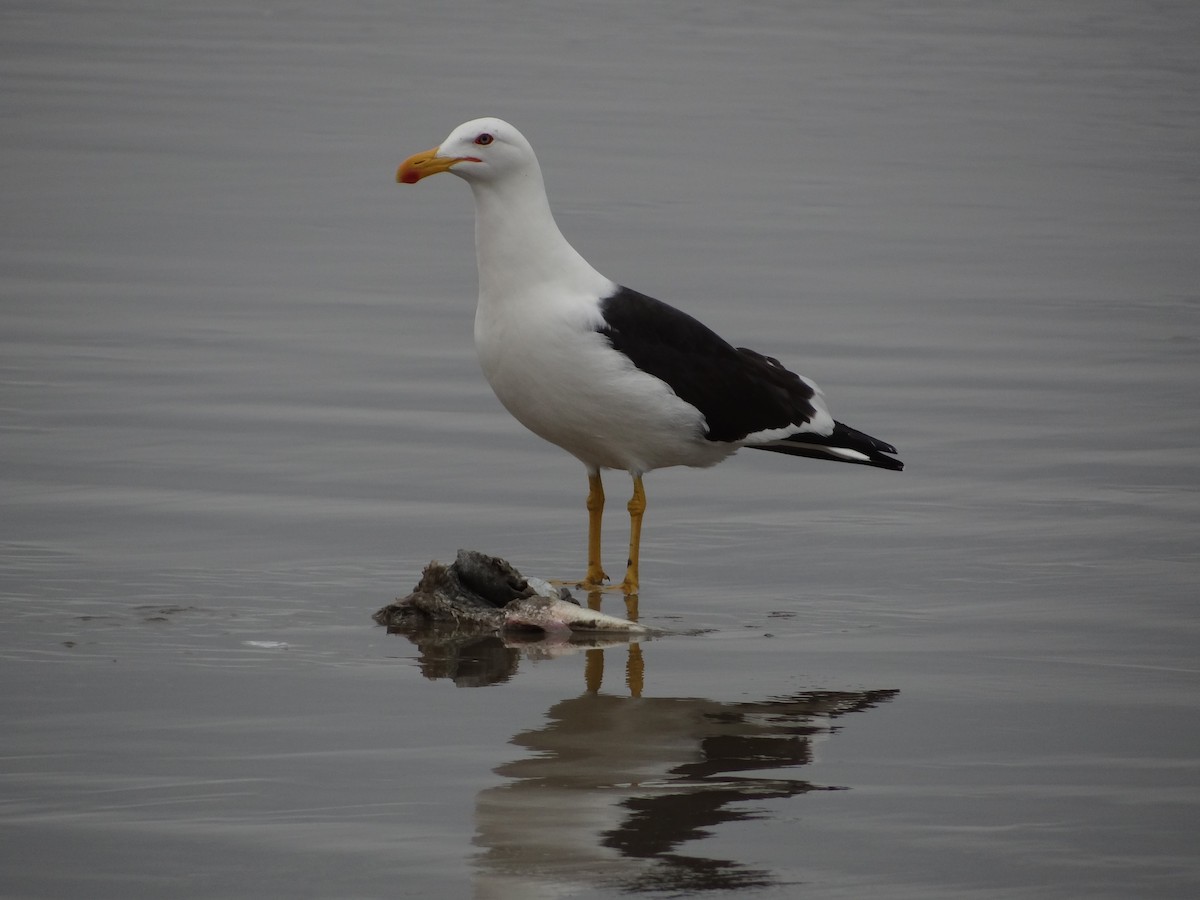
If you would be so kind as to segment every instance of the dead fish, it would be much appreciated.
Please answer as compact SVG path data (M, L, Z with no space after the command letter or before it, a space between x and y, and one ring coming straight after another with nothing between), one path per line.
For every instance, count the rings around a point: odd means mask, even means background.
M549 634L561 634L580 631L602 633L646 634L648 630L645 626L581 606L577 603L543 596L536 596L512 601L504 609L504 628L537 628Z

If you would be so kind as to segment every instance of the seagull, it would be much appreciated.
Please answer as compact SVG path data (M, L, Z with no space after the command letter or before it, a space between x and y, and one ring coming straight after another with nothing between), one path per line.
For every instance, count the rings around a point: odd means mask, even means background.
M601 565L601 525L605 501L601 470L626 470L632 477L629 550L622 590L630 596L638 593L640 538L646 499L642 479L651 470L671 466L709 467L744 447L895 470L904 468L893 446L834 420L816 383L787 370L777 359L732 345L687 313L611 280L592 267L563 236L551 212L539 163L530 142L510 123L487 116L457 126L439 146L408 158L397 168L397 183L411 184L445 171L465 180L473 192L479 292L473 333L482 370L501 404L527 429L582 461L589 481L587 569L580 587L598 590L609 579Z

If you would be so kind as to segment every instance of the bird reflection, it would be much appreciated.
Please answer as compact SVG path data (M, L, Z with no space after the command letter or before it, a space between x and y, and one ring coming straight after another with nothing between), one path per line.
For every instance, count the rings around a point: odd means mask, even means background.
M538 641L522 645L507 637L406 635L421 648L421 670L429 678L451 678L459 686L492 684L512 678L522 656L546 656L583 651L586 655L584 693L552 705L540 727L517 734L510 742L526 752L494 770L505 782L481 792L476 801L476 898L561 897L585 888L689 895L703 891L745 889L779 884L775 874L738 861L689 853L684 846L705 839L719 825L762 817L764 802L842 788L815 784L797 776L795 770L814 761L814 745L837 731L836 719L892 700L896 690L837 691L813 690L736 704L703 698L644 697L645 664L640 643L627 642L623 694L602 693L606 649L622 641Z
M758 702L724 703L709 699L624 697L590 692L551 706L544 726L519 734L511 741L529 754L494 770L509 781L480 793L476 808L479 897L554 896L585 884L634 891L692 892L757 887L777 883L772 874L735 861L681 853L683 844L705 838L715 826L762 816L753 804L837 787L819 786L783 771L811 763L814 743L834 731L834 719L890 701L896 690L869 691L808 691Z

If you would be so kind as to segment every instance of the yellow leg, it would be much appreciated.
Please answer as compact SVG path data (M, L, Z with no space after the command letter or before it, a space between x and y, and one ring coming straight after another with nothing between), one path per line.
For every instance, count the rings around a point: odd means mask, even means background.
M602 585L608 578L601 566L601 529L605 498L600 473L597 471L588 473L589 489L586 505L589 515L588 538L588 555L587 572L581 586L586 587L597 587Z
M633 475L634 488L633 495L628 504L628 508L630 519L630 544L626 575L621 588L626 594L634 594L638 593L639 573L640 537L643 514L646 507L646 499L640 475Z

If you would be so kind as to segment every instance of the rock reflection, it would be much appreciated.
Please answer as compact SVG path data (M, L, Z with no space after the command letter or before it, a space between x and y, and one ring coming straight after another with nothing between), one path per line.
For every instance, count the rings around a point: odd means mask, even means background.
M726 703L700 698L653 698L602 694L592 689L552 706L542 727L516 735L512 741L529 754L494 770L509 781L480 793L477 803L477 897L561 897L590 886L633 892L662 891L680 894L767 886L779 882L774 874L731 859L719 859L680 852L681 845L705 838L714 826L763 816L754 803L839 787L816 785L784 771L811 763L814 743L835 731L834 719L889 701L897 691L810 691L754 702Z
M590 653L606 647L629 644L629 638L619 635L596 636L579 634L549 636L539 632L494 634L482 634L474 628L459 629L442 625L411 628L405 631L389 627L389 633L404 636L418 648L418 667L427 679L450 679L459 687L476 687L504 683L518 673L520 658L545 659L586 651Z

